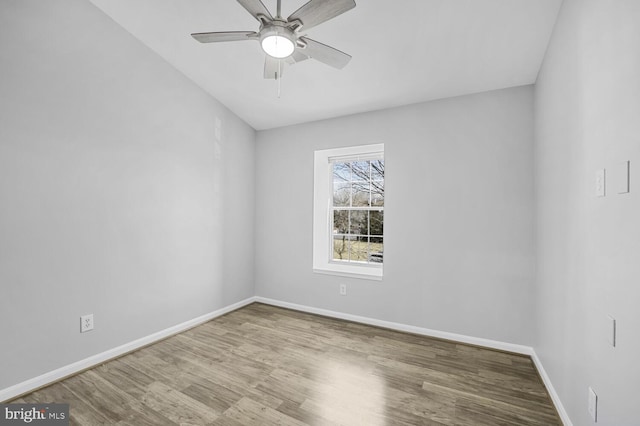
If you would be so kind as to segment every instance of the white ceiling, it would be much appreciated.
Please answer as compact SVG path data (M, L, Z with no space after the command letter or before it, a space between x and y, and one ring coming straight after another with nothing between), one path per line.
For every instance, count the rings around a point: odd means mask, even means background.
M192 39L189 33L213 31L257 31L259 23L234 0L90 0L136 37L256 129L260 130L442 98L534 83L544 55L562 0L356 0L358 6L344 14L309 30L308 36L352 55L354 59L341 71L314 60L305 61L285 68L281 84L281 97L277 98L277 82L263 79L264 54L256 41L202 44ZM282 0L283 16L287 16L303 4L306 0ZM264 4L275 14L276 0L263 0Z

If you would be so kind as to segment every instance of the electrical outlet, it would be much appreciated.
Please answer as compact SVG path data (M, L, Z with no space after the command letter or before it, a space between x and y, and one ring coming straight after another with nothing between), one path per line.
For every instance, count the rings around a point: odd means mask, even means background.
M587 389L589 390L588 399L588 411L591 417L594 422L597 422L597 396L593 389L590 387Z
M340 285L339 289L340 295L345 296L347 295L347 288L346 284L340 284Z
M87 314L89 315L84 315L80 317L81 326L80 328L80 332L83 333L94 329L94 319L93 314Z

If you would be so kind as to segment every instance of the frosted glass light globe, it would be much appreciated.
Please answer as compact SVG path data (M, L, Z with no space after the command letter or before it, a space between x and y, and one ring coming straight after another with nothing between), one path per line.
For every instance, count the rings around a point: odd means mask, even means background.
M294 52L295 48L294 43L289 39L283 36L279 35L270 35L264 38L263 37L261 44L264 51L269 55L275 58L280 59L285 58L289 56Z

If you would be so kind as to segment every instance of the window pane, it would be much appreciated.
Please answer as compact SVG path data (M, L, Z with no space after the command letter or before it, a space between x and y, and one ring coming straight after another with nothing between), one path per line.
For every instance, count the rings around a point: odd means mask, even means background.
M371 175L372 180L371 184L372 198L372 206L380 207L384 206L384 160L376 160L371 162L371 168L372 172Z
M333 194L333 205L337 207L349 207L351 200L351 184L343 182L338 182L334 181Z
M370 240L368 261L371 263L383 263L383 237L371 237Z
M371 185L372 197L372 206L380 207L384 206L384 181L373 181Z
M373 193L372 194L372 207L383 207L384 205L384 196L379 194Z
M333 164L333 206L350 206L351 200L351 170L350 163L342 163L338 162Z
M348 261L349 259L350 241L348 236L335 236L333 239L333 253L332 260L343 260Z
M355 182L359 181L362 182L367 182L371 180L370 169L370 161L359 161L351 163L352 167L352 180Z
M373 181L380 180L384 180L384 161L382 160L375 160L371 162L371 180L375 180Z
M370 218L369 235L383 235L383 221L384 211L370 211Z
M350 163L346 162L335 162L333 165L333 178L334 182L347 182L351 181L351 170Z
M350 234L363 235L368 235L368 211L350 211L350 227L349 225Z
M333 234L349 234L349 210L334 210L333 217Z
M370 187L369 182L354 182L352 186L352 195L353 193L352 206L355 207L364 207L369 206L370 198Z
M350 261L359 261L366 262L367 260L369 250L368 237L357 237L351 242L350 253Z

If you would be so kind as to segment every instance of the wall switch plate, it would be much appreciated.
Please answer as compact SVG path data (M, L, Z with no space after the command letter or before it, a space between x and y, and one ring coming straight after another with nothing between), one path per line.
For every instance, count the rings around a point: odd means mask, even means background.
M89 315L84 315L80 317L81 326L80 328L80 332L83 333L94 329L94 319L93 314L87 314Z
M588 399L588 411L591 417L594 422L597 422L597 396L596 394L590 386L588 389L589 390Z
M624 161L616 165L615 182L616 192L620 194L629 193L629 179L630 161Z
M605 195L605 169L601 169L596 171L595 186L596 197L604 197Z
M339 289L340 295L345 296L347 295L347 288L346 284L340 284L340 285Z
M616 346L616 319L609 315L607 315L608 326L607 329L607 339L610 345L614 347Z

